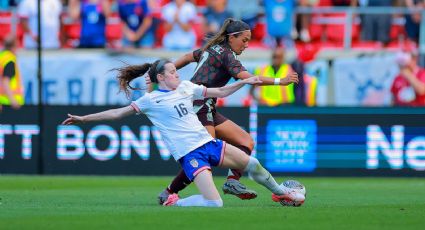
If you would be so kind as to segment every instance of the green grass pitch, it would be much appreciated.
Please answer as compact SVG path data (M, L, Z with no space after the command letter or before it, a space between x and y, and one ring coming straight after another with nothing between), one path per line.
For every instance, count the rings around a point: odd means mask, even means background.
M425 229L425 179L417 178L294 178L305 184L307 189L306 203L300 208L284 207L271 201L270 192L246 178L242 181L258 192L260 196L256 200L243 201L229 195L223 195L224 208L198 208L162 207L157 204L156 196L170 181L172 177L110 177L88 176L18 176L0 175L0 229L79 229L197 229L232 229L236 230L255 229L357 229ZM180 194L184 197L197 193L196 188L192 185ZM219 189L223 181L224 177L216 177L215 182ZM278 176L277 181L281 182L285 179Z

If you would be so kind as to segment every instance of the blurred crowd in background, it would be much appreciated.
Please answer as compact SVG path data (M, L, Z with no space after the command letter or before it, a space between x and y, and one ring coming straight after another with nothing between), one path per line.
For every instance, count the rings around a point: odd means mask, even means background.
M173 0L41 0L42 15L41 20L43 35L43 47L48 49L69 48L96 48L109 47L113 48L130 47L177 49L189 49L201 46L207 37L217 32L225 19L231 17L247 22L252 28L252 41L249 47L268 48L283 44L288 47L297 44L308 43L324 47L335 47L342 46L344 34L345 13L312 13L296 14L295 9L300 6L315 8L335 6L360 7L405 6L414 9L424 9L425 3L421 0ZM407 42L417 43L419 38L420 12L410 14L374 14L354 15L352 22L352 47L370 48L397 47ZM0 42L11 32L15 32L21 46L25 48L34 48L37 40L37 0L0 0Z
M187 51L202 46L208 38L218 32L225 19L230 17L242 20L251 26L252 38L249 44L249 48L273 51L268 65L258 67L254 73L271 77L285 77L291 70L299 73L302 79L296 87L264 87L250 90L250 94L243 100L243 105L250 105L253 98L265 105L272 106L284 104L302 104L310 106L316 106L317 78L304 74L304 64L314 59L319 50L329 48L347 48L345 42L347 17L350 17L351 27L350 49L387 50L401 51L397 57L400 73L394 80L391 89L394 105L425 106L425 70L418 65L418 50L421 15L425 7L425 0L170 0L41 0L42 47L49 50L88 48L124 50L144 49L179 50ZM18 49L36 49L39 38L37 31L37 0L0 0L0 46L7 49L11 35L16 39ZM347 12L315 12L314 9L324 9L331 7L348 7L352 9L370 7L405 7L414 11L399 13L359 14L347 14ZM298 57L290 63L286 60L286 50L297 49ZM312 12L297 13L297 9L313 9ZM7 81L2 85L10 85Z

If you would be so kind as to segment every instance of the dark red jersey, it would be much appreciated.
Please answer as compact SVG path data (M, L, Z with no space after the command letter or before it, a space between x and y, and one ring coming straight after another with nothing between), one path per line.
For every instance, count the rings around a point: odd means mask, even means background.
M224 43L219 45L214 45L208 49L204 52L200 49L193 51L193 55L198 64L194 72L191 82L203 85L207 87L221 87L227 84L232 77L235 78L241 72L246 70L245 68L236 57L236 54L230 49L229 45Z

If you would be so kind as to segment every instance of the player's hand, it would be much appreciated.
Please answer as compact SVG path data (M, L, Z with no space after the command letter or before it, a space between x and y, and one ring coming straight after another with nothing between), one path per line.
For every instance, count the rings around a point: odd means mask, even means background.
M68 118L64 121L63 120L62 125L66 125L79 124L84 122L83 118L80 116L79 116L68 114Z
M286 86L292 83L297 83L297 85L299 81L298 74L295 72L290 74L286 77L285 78L281 78L280 83L282 85Z
M244 79L244 83L247 84L254 85L262 83L262 82L258 76L254 76L250 77L246 79Z

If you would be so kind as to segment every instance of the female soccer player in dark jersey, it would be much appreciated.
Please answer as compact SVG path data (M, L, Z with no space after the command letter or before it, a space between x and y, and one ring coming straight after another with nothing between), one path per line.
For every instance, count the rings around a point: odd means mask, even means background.
M191 79L191 82L209 87L220 87L225 85L229 82L231 78L238 79L245 79L254 76L245 69L245 68L237 58L248 46L251 36L249 25L241 21L229 18L224 22L219 33L210 39L205 46L187 54L175 61L175 64L178 69L183 67L192 62L197 62L198 64ZM194 108L200 121L212 136L219 138L237 147L249 155L250 155L254 145L254 141L249 134L236 124L219 113L215 109L216 98L206 98L206 99L194 102ZM238 181L243 173L239 170L229 170L229 174L225 183L222 188L225 194L231 194L243 199L252 199L257 197L256 192L247 188ZM160 193L158 198L160 205L166 200L169 194L177 193L186 187L191 182L181 170L169 186L164 191ZM259 76L264 85L288 85L292 83L298 83L298 77L297 73L292 73L283 79ZM147 83L150 83L147 76Z

